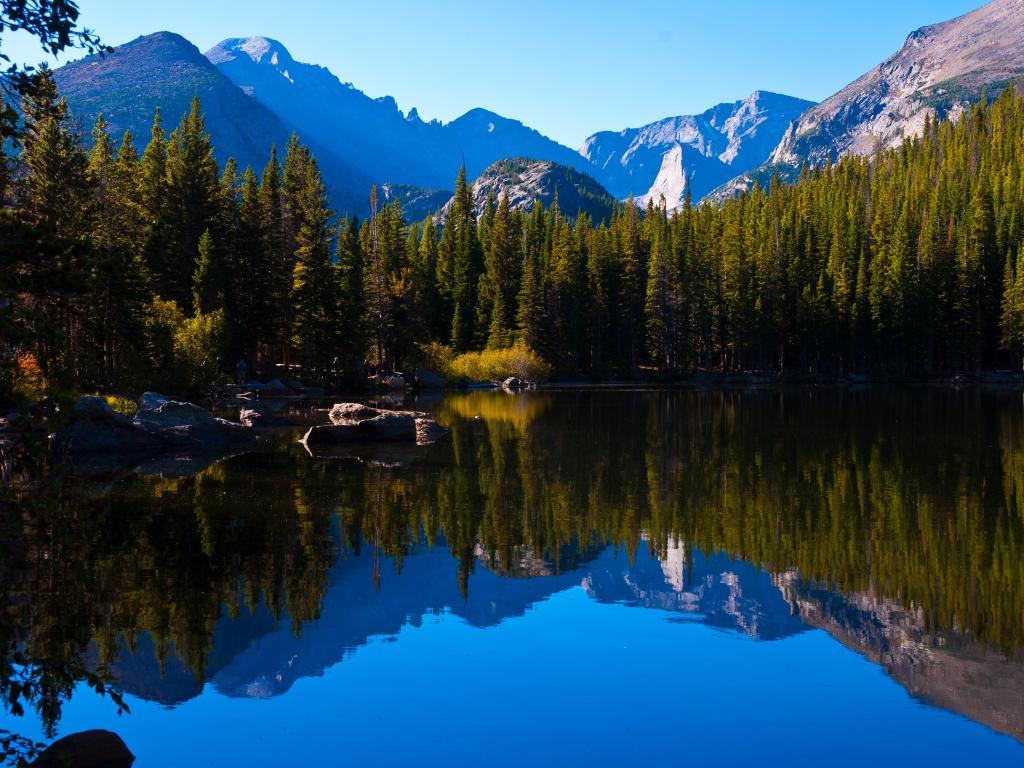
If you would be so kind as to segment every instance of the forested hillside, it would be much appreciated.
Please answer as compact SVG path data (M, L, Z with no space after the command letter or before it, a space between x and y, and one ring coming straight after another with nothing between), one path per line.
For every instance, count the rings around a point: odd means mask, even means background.
M0 310L5 392L40 381L106 388L202 388L244 355L262 371L282 361L300 366L311 379L359 375L364 358L385 358L399 366L479 349L525 344L543 355L560 376L626 377L643 370L674 375L703 370L918 376L1020 365L1024 341L1024 99L1008 88L995 103L981 102L957 123L927 121L922 135L869 160L854 157L804 173L792 186L773 181L719 207L685 205L670 214L652 200L644 211L623 203L606 224L564 217L556 205L516 211L504 197L476 211L464 173L443 224L406 222L399 204L372 200L369 219L334 218L314 156L294 139L259 170L217 165L198 101L170 134L156 118L147 148L138 157L130 136L111 138L101 117L87 140L78 135L47 71L23 106L25 129L21 151L5 169Z

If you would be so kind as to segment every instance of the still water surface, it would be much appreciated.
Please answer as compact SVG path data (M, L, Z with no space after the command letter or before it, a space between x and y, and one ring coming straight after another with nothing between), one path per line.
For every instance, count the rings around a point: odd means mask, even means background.
M257 451L215 464L193 477L135 477L63 509L64 524L27 532L3 572L7 596L34 649L84 649L89 665L110 664L132 712L119 718L109 702L82 688L63 707L58 734L102 726L122 734L140 766L225 765L589 765L991 765L1024 765L1024 406L1020 394L917 389L852 391L825 389L745 392L462 393L423 403L452 434L434 446L312 458L285 429ZM0 725L41 737L32 714Z

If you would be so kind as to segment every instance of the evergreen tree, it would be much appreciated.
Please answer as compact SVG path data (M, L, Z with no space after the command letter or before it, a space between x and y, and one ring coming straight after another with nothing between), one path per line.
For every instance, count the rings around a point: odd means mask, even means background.
M167 196L171 241L165 273L164 291L167 298L182 300L187 296L197 257L199 241L204 231L216 226L218 214L218 171L209 135L206 131L198 97L194 97L189 110L170 137L167 148Z
M332 237L330 222L333 215L328 207L326 191L315 160L310 156L304 164L305 178L294 199L296 216L301 222L296 238L295 263L293 270L292 301L294 312L292 327L292 341L299 352L305 366L315 376L324 376L338 351L337 336L338 287L331 259Z

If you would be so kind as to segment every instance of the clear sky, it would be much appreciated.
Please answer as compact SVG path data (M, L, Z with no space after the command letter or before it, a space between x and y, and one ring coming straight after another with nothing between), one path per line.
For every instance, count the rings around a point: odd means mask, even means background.
M168 30L182 34L204 51L224 38L262 35L280 40L297 60L320 64L373 97L391 94L404 111L416 106L424 119L450 120L477 105L516 119L576 149L591 132L640 125L666 116L699 112L716 103L739 99L760 88L815 100L823 99L897 50L910 30L964 13L982 4L981 0L521 0L506 3L459 0L388 0L349 2L342 0L79 0L82 23L98 32L106 43L115 45L153 31ZM41 60L39 48L21 37L3 40L3 50L19 61Z

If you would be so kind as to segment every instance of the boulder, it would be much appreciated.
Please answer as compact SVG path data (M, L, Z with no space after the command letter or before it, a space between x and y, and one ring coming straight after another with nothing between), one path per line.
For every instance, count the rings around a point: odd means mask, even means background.
M222 450L228 446L256 439L253 431L246 425L229 421L216 417L208 410L192 403L167 399L153 393L148 393L141 398L134 422L139 427L155 435L168 444L182 449L215 451Z
M525 388L525 383L518 378L513 376L508 378L502 382L502 387L507 390L517 390Z
M192 403L165 399L157 401L151 398L146 400L147 394L151 396L155 393L148 393L139 400L139 408L135 417L136 423L155 429L185 426L195 427L212 425L219 420L210 411Z
M363 421L374 418L380 415L381 411L366 405L358 403L340 403L333 405L329 412L329 416L330 420L333 425L348 425L357 424Z
M42 752L31 764L34 768L130 768L136 759L122 739L116 734L107 730L95 729L70 734L54 742Z
M104 398L99 396L83 396L72 406L72 414L79 419L87 419L100 422L128 424L132 419L126 415L114 411Z
M207 409L190 402L173 400L154 393L145 393L139 400L139 407L134 419L135 424L146 429L171 436L178 434L189 434L196 439L222 437L231 442L247 441L254 438L250 430L246 429L245 425L216 417Z
M207 456L226 452L229 448L256 440L254 431L245 425L218 418L205 409L191 403L175 401L157 393L146 392L139 399L139 409L134 419L113 411L103 399L98 397L82 397L73 407L74 421L61 432L58 443L74 467L86 474L106 474L142 465L160 456L175 455Z
M416 442L416 425L414 417L406 414L385 412L373 417L356 423L323 425L311 427L303 438L303 442L308 446L313 446L360 442Z
M159 454L165 447L163 440L157 435L140 428L129 420L125 423L84 418L72 423L61 436L61 443L71 463L79 468L95 472L103 472L137 464L152 458Z
M159 405L171 399L163 395L155 392L145 392L138 398L137 405L137 410L139 411L156 409Z
M441 389L446 386L443 378L436 373L427 369L419 368L415 370L415 377L419 384L420 388L427 389Z

